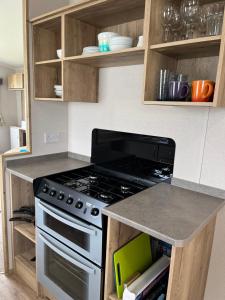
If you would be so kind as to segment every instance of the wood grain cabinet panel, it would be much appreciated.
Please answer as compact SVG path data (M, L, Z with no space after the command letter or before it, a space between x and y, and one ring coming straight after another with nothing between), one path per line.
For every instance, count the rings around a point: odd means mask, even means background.
M76 5L72 5L32 20L33 26L33 36L34 58L35 70L35 77L40 78L35 80L35 100L43 100L97 102L98 86L97 73L101 67L123 66L127 65L144 64L144 76L143 103L157 105L204 106L213 107L225 106L224 90L225 78L223 70L225 58L225 23L224 21L222 35L216 36L196 37L190 40L185 40L163 43L163 29L161 23L161 12L168 0L88 0ZM190 83L194 80L212 80L216 83L214 96L210 102L191 102L191 97L185 101L158 101L159 77L160 69L166 69L187 75ZM104 31L112 31L122 35L132 36L133 40L133 49L104 53L96 53L92 55L82 55L84 47L98 45L97 34ZM81 69L80 78L71 78L69 81L62 79L63 93L62 97L57 98L52 90L52 83L58 81L57 72L51 72L45 65L55 64L57 59L61 64L61 74L68 79L68 72L74 76L79 77L77 72L71 72L67 70L73 70L76 62L77 68ZM144 35L144 44L142 48L136 48L139 35ZM49 74L50 79L43 83L45 77L39 76L40 73ZM57 58L56 49L62 49L62 58ZM179 8L181 0L172 0ZM86 74L90 74L83 84L80 84ZM203 0L202 5L208 4L209 0ZM70 82L76 83L76 88ZM91 90L90 94L85 90ZM94 83L96 87L92 88ZM43 63L44 67L40 67Z

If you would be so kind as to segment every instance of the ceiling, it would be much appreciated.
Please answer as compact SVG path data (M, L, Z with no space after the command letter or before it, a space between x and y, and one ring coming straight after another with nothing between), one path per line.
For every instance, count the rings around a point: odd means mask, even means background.
M0 0L0 63L6 64L15 67L23 67L23 23L22 4L23 0Z

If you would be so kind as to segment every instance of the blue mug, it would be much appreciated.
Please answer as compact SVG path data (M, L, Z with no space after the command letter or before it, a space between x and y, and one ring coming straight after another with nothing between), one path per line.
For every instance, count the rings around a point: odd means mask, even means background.
M183 100L188 96L190 88L189 89L189 85L187 81L178 81L174 80L169 82L169 100L174 100L172 101L179 100Z

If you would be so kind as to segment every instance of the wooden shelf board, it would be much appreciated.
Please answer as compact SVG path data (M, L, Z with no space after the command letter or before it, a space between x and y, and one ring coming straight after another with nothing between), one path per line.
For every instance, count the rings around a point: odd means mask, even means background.
M35 100L40 101L60 101L60 102L64 101L63 98L43 98L35 97Z
M178 101L144 101L144 104L149 105L156 105L173 106L187 106L208 107L212 107L214 106L213 102L196 102Z
M221 41L221 35L218 36L202 37L186 40L158 44L150 46L150 49L159 52L163 54L172 55L177 56L175 55L180 55L198 53L204 54L204 53L208 54L212 53L212 54L217 52L218 55L218 53Z
M72 61L77 63L80 64L85 64L90 65L96 67L101 67L122 66L128 65L143 64L144 62L144 54L145 50L146 49L142 48L132 47L134 48L130 48L119 51L108 52L102 53L97 53L89 55L82 55L64 58L64 60L68 61Z
M35 228L33 224L27 223L23 223L25 224L21 224L15 225L14 229L21 234L34 243L36 243L35 236Z
M36 262L32 262L31 260L34 256L35 258L35 249L34 247L27 251L26 252L16 256L15 257L16 262L25 267L30 273L36 277Z
M49 60L43 61L35 62L35 65L46 65L47 64L55 66L55 65L59 66L57 65L63 61L60 59L51 59L53 60Z
M25 252L16 256L15 257L15 271L20 278L32 289L35 291L37 291L36 271L36 262L31 261L31 259L35 257L35 249L34 247Z

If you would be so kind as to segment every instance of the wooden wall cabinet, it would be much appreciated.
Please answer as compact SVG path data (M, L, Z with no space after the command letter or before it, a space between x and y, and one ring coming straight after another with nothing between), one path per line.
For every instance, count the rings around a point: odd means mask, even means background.
M183 247L178 247L172 246L171 258L167 293L166 300L203 300L204 298L205 289L213 240L216 217L213 217L205 227L189 242ZM105 283L104 300L119 300L116 294L116 290L114 278L114 274L113 255L115 251L137 236L140 232L133 228L112 218L108 218L107 246L106 253Z
M8 89L11 90L23 90L24 88L24 74L22 73L15 73L9 76L8 77Z
M144 64L144 75L143 104L192 106L225 106L224 92L225 78L223 71L225 60L225 23L223 27L223 32L221 36L197 37L190 40L163 43L163 30L161 24L161 11L167 0L92 0L64 8L32 20L33 28L33 36L35 83L35 100L42 100L98 102L98 80L99 68L106 67ZM161 101L156 101L159 82L159 70L165 68L188 75L189 81L200 79L210 79L216 82L213 102ZM84 47L98 44L97 34L103 31L113 31L123 35L133 36L134 42L134 47L120 51L82 55L82 51ZM63 86L63 96L59 98L54 95L54 84L59 84ZM144 48L136 48L139 35L144 35ZM62 49L62 58L58 59L56 53L56 49ZM216 1L203 0L202 4ZM172 0L179 5L181 0Z

